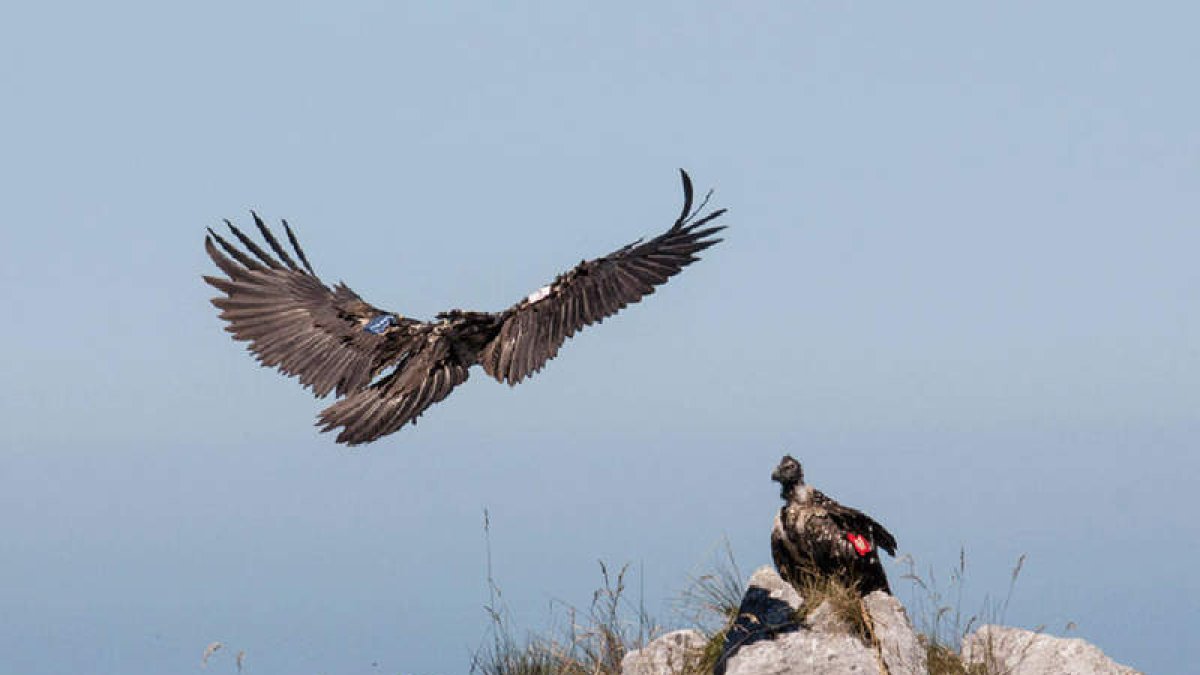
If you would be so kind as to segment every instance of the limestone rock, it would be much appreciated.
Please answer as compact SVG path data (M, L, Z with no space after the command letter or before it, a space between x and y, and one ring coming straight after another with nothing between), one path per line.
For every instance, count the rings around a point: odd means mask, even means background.
M817 608L808 613L804 621L805 627L813 631L821 633L838 633L849 634L854 630L843 617L839 616L831 603L825 600Z
M728 632L725 648L714 672L718 675L768 675L788 673L809 673L816 675L854 673L877 675L881 672L880 659L886 664L890 675L926 675L925 654L900 603L894 598L882 592L873 593L863 600L874 627L876 643L867 643L854 634L828 603L823 603L806 617L802 626L795 618L803 603L798 593L770 567L762 567L752 576L740 608L738 619Z
M725 666L724 675L878 675L877 661L872 651L857 638L848 634L833 635L804 630L799 630L778 637L772 640L764 640L739 650L729 658Z
M679 675L687 672L690 666L696 663L707 642L703 634L696 630L688 629L668 633L652 641L640 650L629 652L622 660L622 675Z
M1116 663L1095 646L1079 638L1062 638L1017 628L987 625L963 639L962 654L966 663L985 663L997 671L1012 675L1142 675L1139 671Z
M727 631L725 645L714 669L715 675L721 675L725 670L728 660L739 651L759 642L772 639L781 634L797 631L801 627L795 617L802 604L802 599L793 587L779 576L772 567L764 566L755 571L751 578L738 610L737 618Z
M764 637L797 629L796 615L804 601L794 588L780 577L773 568L764 566L755 571L751 578L738 610L738 618L728 632L729 640L741 645Z
M927 672L926 652L915 632L903 606L895 597L880 591L876 591L863 598L864 605L873 624L873 630L880 653L891 675L922 675Z

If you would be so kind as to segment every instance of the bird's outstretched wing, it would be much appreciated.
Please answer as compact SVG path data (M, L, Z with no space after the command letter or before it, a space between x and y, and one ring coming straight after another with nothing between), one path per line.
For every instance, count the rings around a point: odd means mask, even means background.
M338 396L364 389L384 367L402 360L428 330L428 325L381 310L365 302L342 282L330 289L317 277L285 220L283 225L299 263L293 259L256 214L251 215L274 257L226 220L227 225L245 250L240 249L210 229L205 243L208 254L228 278L205 276L205 281L225 294L212 299L233 338L249 342L249 348L263 365L277 368L286 375L296 376L320 398L334 390Z
M584 327L601 321L629 304L637 302L698 258L697 253L721 241L710 237L725 226L705 226L724 213L723 209L702 215L704 203L693 211L693 187L689 175L681 170L684 193L684 205L680 215L668 231L648 241L639 240L603 257L582 263L556 278L553 283L536 292L504 312L500 332L481 353L481 364L487 373L499 381L514 385L540 370L548 360L554 357L565 340Z
M430 406L446 398L456 386L466 381L470 365L460 362L447 338L434 333L407 355L391 374L366 388L352 393L321 412L318 424L323 425L322 432L343 427L336 440L351 445L367 443L394 432L409 422L414 422Z

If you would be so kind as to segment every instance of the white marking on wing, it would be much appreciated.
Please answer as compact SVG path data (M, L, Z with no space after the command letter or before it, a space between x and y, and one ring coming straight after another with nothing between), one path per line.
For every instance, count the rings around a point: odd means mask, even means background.
M530 294L526 299L526 303L533 304L547 297L551 291L551 286L547 285Z

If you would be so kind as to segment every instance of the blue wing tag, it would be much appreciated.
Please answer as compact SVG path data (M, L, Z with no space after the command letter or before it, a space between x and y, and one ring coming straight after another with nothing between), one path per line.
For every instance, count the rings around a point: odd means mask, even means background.
M390 326L395 324L398 321L394 315L387 314L376 317L366 324L363 331L378 335L384 333Z

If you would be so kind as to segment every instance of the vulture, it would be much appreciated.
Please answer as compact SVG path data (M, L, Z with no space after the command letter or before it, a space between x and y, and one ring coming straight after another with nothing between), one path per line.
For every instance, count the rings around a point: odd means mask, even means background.
M785 455L772 474L772 479L781 484L781 496L786 502L776 517L771 538L772 557L781 577L794 584L801 584L806 580L816 578L835 578L865 596L876 589L891 593L879 556L879 548L895 556L896 540L882 525L860 511L842 505L805 483L801 464L789 455Z
M600 258L584 261L502 312L483 312L454 309L437 314L433 321L420 321L370 304L344 283L328 286L318 278L286 219L282 223L293 257L256 213L250 212L267 248L225 221L240 247L209 228L205 250L224 275L202 277L222 294L212 300L235 340L243 341L261 364L296 378L319 399L333 393L337 401L319 413L317 424L325 431L340 429L336 442L354 445L368 443L402 428L463 383L475 364L498 381L513 386L541 370L556 355L566 338L640 300L697 259L698 253L723 240L712 236L725 227L712 224L725 210L705 211L709 195L693 209L693 185L686 171L680 170L685 201L679 216L667 231L649 240L640 239Z

